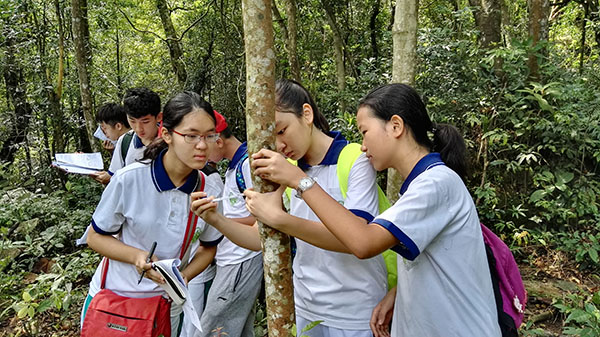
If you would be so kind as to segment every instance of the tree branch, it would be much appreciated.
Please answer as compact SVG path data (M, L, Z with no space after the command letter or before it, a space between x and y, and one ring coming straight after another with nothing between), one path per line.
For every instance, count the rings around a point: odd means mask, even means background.
M193 27L196 25L209 13L211 4L215 3L215 0L212 0L207 6L206 12L202 15L187 28L184 30L178 39L178 41L181 41L186 33Z
M167 42L167 40L154 32L151 31L138 29L133 23L124 11L120 8L118 8L119 12L120 12L123 14L127 21L134 30L141 33L146 34L150 34L156 37L162 41L165 42Z

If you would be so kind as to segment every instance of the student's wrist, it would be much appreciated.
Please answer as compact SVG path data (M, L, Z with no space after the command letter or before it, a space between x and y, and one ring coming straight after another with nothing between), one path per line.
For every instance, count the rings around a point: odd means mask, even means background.
M300 181L303 178L308 176L307 174L300 169L298 168L296 171L296 173L288 185L288 187L289 187L293 189L297 189Z

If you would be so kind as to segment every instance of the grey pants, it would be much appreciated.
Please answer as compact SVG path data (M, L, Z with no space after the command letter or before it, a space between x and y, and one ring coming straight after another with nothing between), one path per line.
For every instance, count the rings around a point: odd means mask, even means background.
M203 329L202 337L220 336L225 333L229 336L254 337L254 321L255 317L254 304L260 291L263 274L262 255L260 254L239 264L223 266L217 266L216 274L209 292L206 306L201 318L201 325Z

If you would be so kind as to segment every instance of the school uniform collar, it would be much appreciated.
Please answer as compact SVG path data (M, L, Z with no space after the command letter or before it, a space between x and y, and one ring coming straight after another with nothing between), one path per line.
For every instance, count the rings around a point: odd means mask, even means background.
M441 165L445 165L441 158L440 154L436 152L430 153L424 157L417 163L403 183L400 190L399 194L400 196L404 194L408 188L411 182L419 175L423 172L435 166Z
M228 166L229 170L235 168L238 163L247 153L247 142L243 142L238 148Z
M181 191L187 194L191 194L195 189L198 182L199 176L198 170L193 170L187 178L184 184L178 188L173 184L168 175L164 167L163 160L164 155L168 149L164 149L159 155L156 159L151 162L151 168L152 178L154 185L158 192L162 192L171 190L176 189Z
M136 134L138 133L134 133L133 142L134 148L138 149L144 147L144 145L141 138Z
M345 146L349 143L340 132L332 131L326 134L334 139L323 159L318 165L333 165L337 164L338 159L341 152ZM304 171L308 170L311 166L302 158L297 161L299 167Z

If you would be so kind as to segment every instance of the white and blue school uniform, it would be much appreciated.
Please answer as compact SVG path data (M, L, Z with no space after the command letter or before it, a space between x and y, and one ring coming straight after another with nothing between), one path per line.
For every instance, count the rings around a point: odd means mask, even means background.
M255 318L254 305L260 291L263 275L261 252L252 251L238 246L226 237L218 244L216 256L217 272L207 298L206 310L201 317L201 321L204 331L200 336L205 337L213 336L214 328L220 328L230 335L243 337L254 336L254 322ZM229 219L244 218L252 215L246 208L244 197L239 189L252 188L252 184L246 143L242 143L235 153L226 172L223 193L224 200L219 203L223 205L223 215Z
M306 322L323 320L322 326L343 330L342 335L363 336L372 336L369 324L372 311L387 292L387 270L381 255L368 259L359 259L353 255L335 252L322 249L296 238L297 249L293 264L294 294L298 329L302 329ZM324 158L320 164L312 166L300 159L297 165L308 175L314 178L321 188L351 212L369 222L378 214L378 198L375 171L364 154L359 156L350 170L346 200L342 197L337 172L337 162L341 151L349 142L338 132L333 132L329 134L334 139ZM320 222L319 218L302 199L295 197L297 191L293 191L290 200L290 214L305 219ZM318 327L305 333L310 336L319 334Z
M237 167L241 164L242 179L246 188L253 188L251 176L246 142L244 142L236 151L228 166L225 176L223 195L226 198L220 203L223 207L223 216L233 219L238 218L243 218L251 216L245 205L245 200L239 189L236 176L237 172ZM254 251L243 248L230 241L226 236L219 244L215 258L218 266L222 266L242 263L247 260L261 254L261 252Z
M132 131L133 135L124 159L122 156L121 145L123 141L124 137L127 133L124 134L120 136L115 147L109 168L107 172L112 176L120 169L128 165L138 161L142 159L144 151L146 147L143 143L140 137L132 130L128 131L128 133Z
M118 171L107 186L92 217L91 225L97 233L105 235L118 235L119 240L130 246L149 251L153 241L158 243L154 254L160 259L178 258L180 253L190 210L190 196L203 173L194 169L183 185L176 188L169 178L163 164L164 150L152 163L134 163ZM122 296L135 297L149 297L165 293L157 284L145 277L138 286L139 274L133 264L110 260L105 287ZM215 246L221 241L222 234L199 218L196 231L202 244L206 246ZM101 273L99 268L91 279L89 295L93 296L100 291ZM206 184L205 189L212 188L210 184Z
M97 233L105 235L118 235L119 240L130 246L149 251L153 241L158 243L154 254L160 259L179 258L190 210L190 195L195 189L201 178L206 179L203 173L194 169L182 186L175 187L164 168L163 159L166 149L158 155L157 159L149 163L134 163L120 170L114 175L104 191L101 199L92 217L91 225ZM145 278L138 284L139 274L134 265L114 260L110 260L105 287L122 296L141 298L160 295L165 293L161 287L150 279ZM222 234L199 218L196 231L202 244L206 246L216 246L222 238ZM87 299L83 309L82 320L90 300L101 290L102 272L102 264L99 265L92 279ZM177 331L181 308L171 308L172 330Z
M495 300L480 224L474 203L461 178L441 160L439 153L431 153L420 160L402 185L399 201L372 221L388 229L400 243L391 249L398 253L398 280L392 327L392 336L442 336L446 337L473 336L500 336Z

